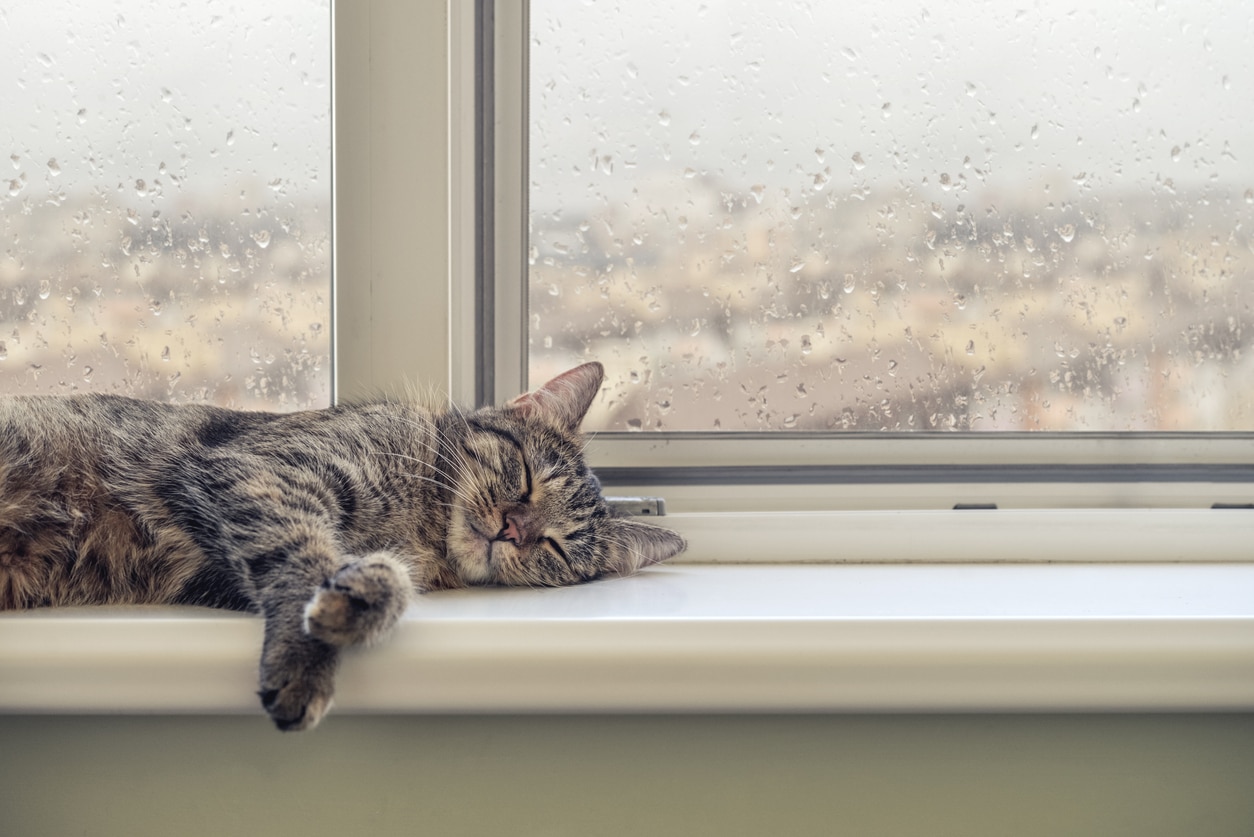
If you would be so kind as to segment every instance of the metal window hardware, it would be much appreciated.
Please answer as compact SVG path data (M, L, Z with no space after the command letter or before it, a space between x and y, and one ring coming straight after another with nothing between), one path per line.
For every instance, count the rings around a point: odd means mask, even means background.
M627 516L665 516L665 499L660 497L626 497L613 496L604 498L610 507L618 513Z

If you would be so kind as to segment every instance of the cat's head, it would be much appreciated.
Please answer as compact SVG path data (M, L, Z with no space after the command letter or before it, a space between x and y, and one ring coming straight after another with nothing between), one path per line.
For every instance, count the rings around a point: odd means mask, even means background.
M604 371L599 363L588 363L569 371L498 408L485 408L466 415L447 462L454 488L448 538L450 562L463 583L523 586L562 586L588 581L605 575L626 574L671 557L686 548L682 538L668 529L613 515L601 495L599 484L585 463L578 427L601 386Z

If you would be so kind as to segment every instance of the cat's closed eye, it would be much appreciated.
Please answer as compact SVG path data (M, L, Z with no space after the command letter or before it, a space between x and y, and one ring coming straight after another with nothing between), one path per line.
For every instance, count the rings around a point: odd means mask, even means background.
M541 543L553 552L564 562L569 565L570 561L565 551L558 540L547 536L541 539Z

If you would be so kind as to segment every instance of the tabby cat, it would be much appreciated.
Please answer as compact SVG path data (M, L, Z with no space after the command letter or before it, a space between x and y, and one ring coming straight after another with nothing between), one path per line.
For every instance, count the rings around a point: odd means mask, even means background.
M60 605L153 603L199 605L260 613L264 618L259 697L274 723L285 731L316 726L330 705L339 648L379 640L395 625L416 592L473 585L559 586L627 572L669 558L685 548L682 538L668 530L612 514L583 458L578 426L601 386L603 368L589 362L498 408L432 411L412 404L384 401L287 414L233 411L205 405L171 405L106 395L0 398L0 610Z

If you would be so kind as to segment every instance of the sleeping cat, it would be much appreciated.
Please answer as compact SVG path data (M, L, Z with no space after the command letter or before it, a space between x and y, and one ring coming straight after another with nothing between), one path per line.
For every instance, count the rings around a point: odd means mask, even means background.
M600 388L604 370L589 362L496 409L433 411L409 404L385 401L288 414L242 412L201 405L171 405L103 395L0 398L0 610L60 605L156 603L200 605L261 613L265 621L259 693L263 705L280 730L307 729L317 724L330 705L339 647L377 641L395 625L415 592L475 585L559 586L632 571L678 554L686 544L669 530L612 515L582 457L578 426Z

